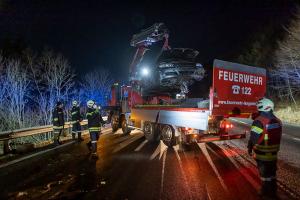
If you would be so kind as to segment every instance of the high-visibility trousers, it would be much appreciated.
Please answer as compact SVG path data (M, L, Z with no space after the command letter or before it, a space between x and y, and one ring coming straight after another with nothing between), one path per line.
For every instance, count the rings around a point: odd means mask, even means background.
M61 135L63 130L63 126L53 126L54 140L55 141L59 141L60 135Z
M97 152L97 142L99 138L100 131L90 131L90 136L91 142L92 152L95 153Z
M79 140L81 137L81 133L82 129L80 123L78 122L76 122L72 124L72 139L75 139L75 135L77 132L78 138Z
M262 185L261 189L261 193L262 195L271 196L276 196L277 187L276 180L277 162L276 160L270 161L268 161L256 160L259 173Z

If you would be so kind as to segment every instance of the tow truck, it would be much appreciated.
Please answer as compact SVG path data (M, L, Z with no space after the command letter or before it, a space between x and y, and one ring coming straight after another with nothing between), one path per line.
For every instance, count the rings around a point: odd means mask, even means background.
M122 85L115 83L112 87L112 97L109 104L112 109L110 115L111 123L113 131L117 131L120 127L125 135L134 129L141 129L149 142L161 140L168 146L178 145L178 143L205 142L245 138L245 133L233 134L228 133L233 126L228 119L231 117L239 117L246 118L250 117L252 113L256 111L256 102L265 95L266 89L266 69L215 59L213 63L212 85L207 88L209 95L205 98L195 98L189 99L182 93L174 95L159 92L155 95L149 96L142 96L143 85L137 69L138 64L142 59L147 47L153 43L158 41L165 40L162 50L169 49L168 42L168 32L162 23L158 23L140 33L133 36L131 43L132 46L137 47L137 51L131 64L130 73L129 85Z

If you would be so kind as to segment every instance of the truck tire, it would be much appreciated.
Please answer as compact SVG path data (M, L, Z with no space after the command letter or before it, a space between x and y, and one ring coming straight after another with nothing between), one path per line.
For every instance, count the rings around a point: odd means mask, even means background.
M161 133L161 139L164 143L166 145L170 147L171 147L177 144L176 140L177 142L175 135L175 131L173 127L169 125L162 125L160 133Z
M155 142L157 139L157 134L155 129L155 125L153 123L149 122L145 121L147 122L144 122L143 131L146 138L149 142Z
M113 115L111 119L111 123L112 131L115 132L118 130L119 126L119 116L117 115Z
M128 124L126 118L124 117L121 122L121 129L122 127L123 134L128 134L132 131L131 130L128 126Z

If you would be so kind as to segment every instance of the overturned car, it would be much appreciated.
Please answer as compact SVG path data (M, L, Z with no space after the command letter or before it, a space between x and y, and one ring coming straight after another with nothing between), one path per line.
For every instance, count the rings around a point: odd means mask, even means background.
M173 96L175 94L181 94L183 95L189 92L189 86L193 84L195 81L199 81L203 79L205 74L205 70L201 64L196 62L196 58L199 52L195 50L187 48L176 48L172 49L163 51L156 61L154 69L154 76L151 81L144 80L144 90L143 92L144 96L150 95L154 92L166 93Z

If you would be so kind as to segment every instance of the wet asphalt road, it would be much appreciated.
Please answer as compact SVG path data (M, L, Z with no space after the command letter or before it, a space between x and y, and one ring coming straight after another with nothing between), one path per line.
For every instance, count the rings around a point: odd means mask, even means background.
M259 199L257 193L260 183L254 162L246 153L244 147L246 139L232 141L196 144L181 148L177 146L168 149L163 143L148 143L140 132L134 131L129 135L124 135L119 131L113 134L110 129L105 129L98 144L98 153L100 157L97 161L91 158L84 142L80 144L71 144L67 146L27 160L9 167L0 169L0 177L1 199L121 199L170 199L174 200L193 199ZM288 185L283 184L278 192L281 199L295 199ZM243 125L236 124L234 130L238 132L248 128ZM280 162L280 166L290 171L289 164ZM294 173L299 174L299 168L294 168Z

